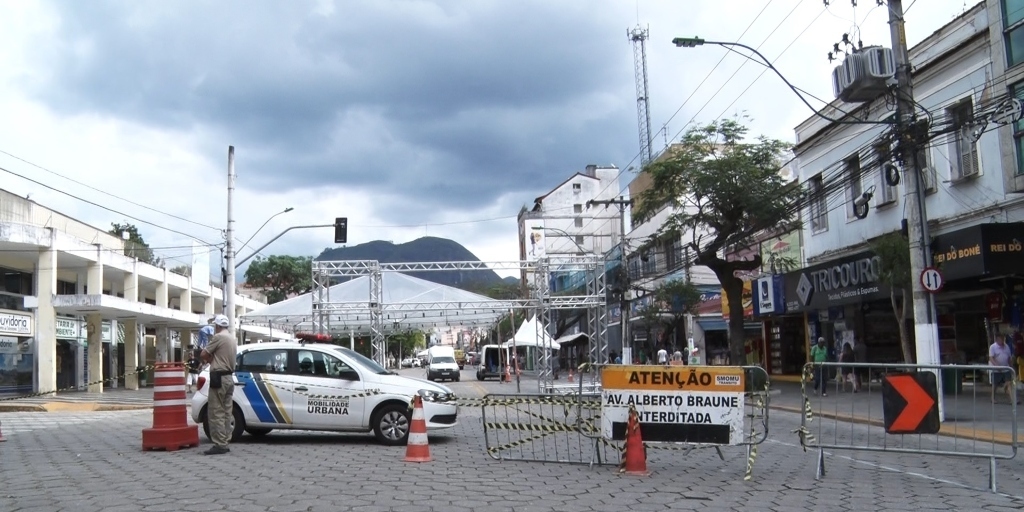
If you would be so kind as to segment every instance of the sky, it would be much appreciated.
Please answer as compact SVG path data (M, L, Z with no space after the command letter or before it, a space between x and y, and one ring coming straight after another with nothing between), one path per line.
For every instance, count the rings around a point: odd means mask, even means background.
M291 226L332 224L337 216L349 218L348 245L382 239L401 244L427 235L454 239L484 261L518 260L517 213L588 164L618 166L623 195L640 162L633 49L626 32L638 26L650 30L647 45L649 101L655 153L679 138L687 127L738 114L749 116L750 132L793 142L793 128L812 113L779 78L759 64L716 45L677 49L670 41L681 36L742 43L759 49L817 107L833 99L828 53L845 32L854 40L889 46L887 9L873 1L821 0L636 1L588 0L444 1L394 0L340 1L28 1L0 0L0 169L0 187L105 230L113 223L131 222L169 266L189 263L193 238L210 247L222 243L227 217L227 146L235 146L235 235L241 259ZM905 0L907 40L912 46L976 3L962 0ZM332 228L292 229L260 253L314 256L334 245Z

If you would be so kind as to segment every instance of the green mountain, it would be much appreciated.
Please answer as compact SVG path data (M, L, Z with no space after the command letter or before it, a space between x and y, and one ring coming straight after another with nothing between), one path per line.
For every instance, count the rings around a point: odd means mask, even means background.
M403 244L395 244L385 241L374 241L352 246L325 249L315 260L374 260L384 263L472 261L482 261L471 252L459 243L449 239L434 237L423 237ZM504 286L517 285L519 281L513 277L502 278L492 270L447 270L443 271L422 271L406 273L415 277L437 283L479 293L483 293L495 286Z

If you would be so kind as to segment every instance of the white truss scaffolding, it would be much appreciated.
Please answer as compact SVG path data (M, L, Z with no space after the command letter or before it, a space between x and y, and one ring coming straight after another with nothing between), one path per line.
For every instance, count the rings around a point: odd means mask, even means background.
M490 327L511 310L525 310L537 316L538 340L550 334L553 310L586 310L586 327L590 341L588 356L591 362L604 364L608 361L605 262L602 256L574 256L570 258L547 257L536 261L486 262L475 261L445 262L383 263L370 260L338 261L314 261L312 265L312 323L317 334L348 334L346 326L354 324L368 325L373 359L382 365L386 358L386 325L410 326L427 317L427 313L439 313L451 325ZM502 300L485 298L477 301L445 300L422 302L385 302L382 275L391 272L403 273L448 270L520 270L533 277L529 298ZM330 289L339 279L369 277L369 294L366 300L331 300ZM550 390L553 380L551 350L535 350L535 364L541 391ZM570 293L553 292L551 278L556 275L571 276L580 283L570 289Z

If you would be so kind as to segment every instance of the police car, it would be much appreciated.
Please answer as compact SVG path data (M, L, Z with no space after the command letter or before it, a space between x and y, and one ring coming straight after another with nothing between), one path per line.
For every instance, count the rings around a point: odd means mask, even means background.
M423 410L428 430L450 428L456 426L458 409L455 395L448 387L422 380L402 376L349 349L334 345L293 342L274 342L239 346L234 377L232 442L238 440L244 431L254 436L263 436L275 429L291 429L348 432L373 432L378 441L387 445L406 444L411 422L410 400L417 394L423 396ZM207 412L209 369L208 365L200 374L192 401L192 419L203 426L206 436L210 436Z

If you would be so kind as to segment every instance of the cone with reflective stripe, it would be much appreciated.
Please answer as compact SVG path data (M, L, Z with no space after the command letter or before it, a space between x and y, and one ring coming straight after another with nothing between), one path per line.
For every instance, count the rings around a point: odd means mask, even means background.
M414 405L409 434L408 433L407 449L404 462L430 462L432 459L430 455L426 425L423 409L421 396L417 395L414 398Z
M188 425L187 420L184 364L173 363L156 363L154 373L154 387L153 427L142 431L143 450L153 450L160 449L174 451L183 448L199 446L198 425Z
M621 472L631 475L646 476L651 473L647 470L646 459L646 451L642 439L638 414L634 407L630 406L623 457L623 467Z
M569 369L568 378L568 382L572 383L573 381L574 383L574 376L572 368Z

